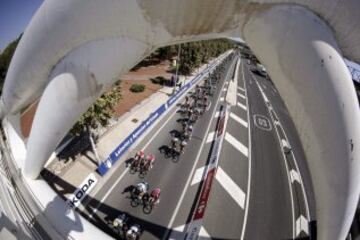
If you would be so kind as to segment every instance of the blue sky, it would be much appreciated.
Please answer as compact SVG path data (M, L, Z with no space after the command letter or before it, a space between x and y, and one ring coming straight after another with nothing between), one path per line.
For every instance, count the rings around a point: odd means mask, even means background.
M7 44L16 39L24 30L34 14L44 0L0 0L0 52L3 51Z

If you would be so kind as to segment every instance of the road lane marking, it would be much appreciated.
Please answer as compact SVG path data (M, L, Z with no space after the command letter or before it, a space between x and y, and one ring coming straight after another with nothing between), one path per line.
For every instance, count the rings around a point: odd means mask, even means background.
M295 163L296 172L298 175L298 181L300 185L302 190L303 196L305 203L306 210L306 214L308 218L308 221L310 221L310 215L308 201L307 196L304 185L302 181L302 178L300 170L297 163L296 157L293 150L290 153L292 157L293 161L294 165ZM280 119L277 115L274 109L272 107L272 111L274 115L273 118L276 118L278 123L279 128L282 132L285 137L286 140L289 144L289 140L283 127L281 123L280 124Z
M292 182L297 181L299 184L300 182L300 177L298 173L298 172L293 169L291 171L290 169L290 174L291 182L294 183Z
M238 89L244 92L246 92L245 89L239 86L238 85Z
M233 113L230 113L230 118L231 118L242 125L247 128L248 127L248 123Z
M210 143L214 140L214 136L215 132L210 132L207 137L206 143Z
M173 229L174 230L179 232L183 232L185 228L185 225L181 225Z
M302 231L303 232L307 234L305 235L309 235L309 224L307 219L302 215L296 220L296 236L298 237Z
M89 216L89 218L93 218L93 216L98 210L98 209L100 206L112 192L113 190L126 174L129 170L128 166L116 181L110 188L103 197L93 210L93 211ZM142 149L146 149L148 146L159 133L163 128L163 127L167 125L167 124L177 112L177 109L175 109L175 110L170 116L164 123L155 133L144 146Z
M245 200L246 196L244 192L238 186L223 170L221 167L218 167L216 178L221 185L235 201L243 210L245 205Z
M293 237L294 239L296 235L295 234L296 229L295 222L296 222L295 217L295 210L294 203L293 188L290 177L289 168L288 162L284 152L282 151L280 151L283 157L284 163L285 163L286 173L288 181L290 195L291 201L292 218L293 232ZM266 108L273 122L274 122L273 116L271 114L269 107L271 105L266 96L264 92L259 83L260 82L256 82L257 85L260 92L267 107ZM275 131L280 145L281 147L281 138L277 127L275 127ZM252 77L254 76L252 75L251 75Z
M239 102L237 102L237 105L242 108L242 109L247 110L247 107L243 104Z
M213 101L210 101L206 109L207 112L210 108L212 103L212 102Z
M241 152L241 153L247 157L248 157L248 148L245 146L230 134L231 133L226 132L225 139L228 142L235 148Z
M248 161L248 176L246 198L246 202L244 216L243 224L242 229L241 236L240 240L244 240L248 216L249 204L249 202L251 191L250 192L251 186L251 177L252 157L251 159L252 154L251 129L250 113L250 108L248 99L246 99L246 105L248 106L247 113L247 118L249 122L248 133L248 150L249 154ZM244 86L246 96L248 96L247 91L247 83L245 79L244 72L244 66L242 61L242 71ZM251 82L251 77L250 80Z
M124 171L116 181L106 193L96 206L96 207L92 209L92 213L89 216L89 218L93 218L93 216L98 210L98 209L102 203L103 203L113 190L116 186L122 179L129 170L129 168L126 168ZM177 112L178 109L175 109L175 110L170 116L164 123L155 133L145 145L142 149L146 149L148 146L163 128L163 127L167 125L167 124ZM178 102L186 96L184 94L183 97L182 95L178 101ZM194 88L196 84L195 85L191 87L188 91L189 91ZM156 126L155 124L153 128ZM216 109L216 108L217 107L213 108ZM175 106L177 105L172 105ZM166 116L165 114L164 117Z
M202 226L200 230L200 234L199 232L200 237L209 238L211 238L209 234L203 226Z
M255 114L253 115L255 126L262 130L266 131L270 131L272 130L272 126L269 119L265 116L259 114Z
M218 118L220 113L220 111L217 111L214 116L214 118Z
M222 101L220 102L224 101L224 97L221 97L219 101Z
M165 239L169 234L169 232L175 220L175 218L179 210L183 200L185 196L185 194L190 184L191 178L193 175L197 164L200 158L201 153L203 148L205 144L205 139L203 139L197 155L190 173L184 188L179 199L172 216L167 227L167 229L165 233L162 237L162 239ZM214 107L212 115L214 115L214 114L217 109L217 108L219 101L216 101L216 103ZM209 121L205 136L208 134L211 124L212 121ZM230 72L228 69L227 75L225 77L225 82L228 77ZM231 69L234 64L233 60L232 64L229 69ZM218 98L218 100L221 94L222 93L219 93Z
M240 93L237 93L238 96L244 99L246 99L246 96Z
M198 168L195 172L195 173L193 177L193 181L192 179L191 185L194 185L200 183L203 178L204 174L205 166Z

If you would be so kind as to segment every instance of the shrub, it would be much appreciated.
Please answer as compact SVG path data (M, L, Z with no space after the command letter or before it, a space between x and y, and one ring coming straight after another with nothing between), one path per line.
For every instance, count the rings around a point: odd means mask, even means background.
M152 78L150 79L152 83L162 85L165 83L166 79L162 76L158 76L154 78Z
M139 93L137 92L142 92L144 91L146 86L142 84L133 84L132 86L131 84L130 91L132 92Z

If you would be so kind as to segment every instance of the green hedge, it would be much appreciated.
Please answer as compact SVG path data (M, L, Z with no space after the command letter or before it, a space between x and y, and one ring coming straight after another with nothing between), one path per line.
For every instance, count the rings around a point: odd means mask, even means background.
M145 90L146 86L142 84L133 84L132 86L131 84L130 91L133 92L137 93L139 92L143 92Z
M154 78L152 78L150 79L152 83L157 84L163 85L167 80L167 79L162 76L158 76Z

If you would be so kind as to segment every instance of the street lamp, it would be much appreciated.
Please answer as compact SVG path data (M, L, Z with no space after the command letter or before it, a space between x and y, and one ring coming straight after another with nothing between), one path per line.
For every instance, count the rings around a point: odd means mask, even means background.
M175 80L175 82L173 92L174 94L176 91L176 87L178 76L178 71L180 59L181 45L182 44L179 44L178 51L178 53L176 65Z

